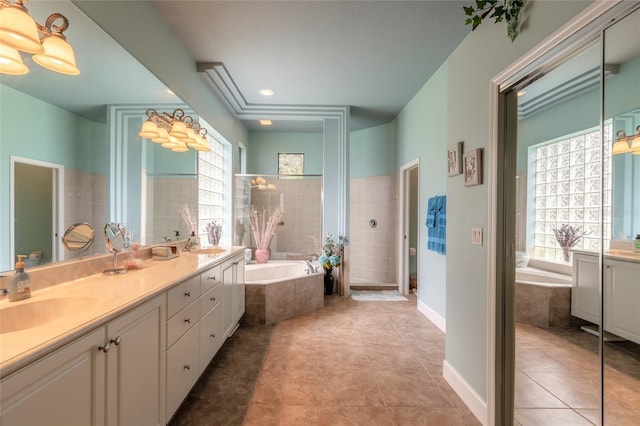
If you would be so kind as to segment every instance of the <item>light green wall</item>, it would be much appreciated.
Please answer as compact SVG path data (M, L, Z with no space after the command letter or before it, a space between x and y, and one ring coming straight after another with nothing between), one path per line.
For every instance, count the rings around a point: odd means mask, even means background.
M251 132L249 135L249 143L247 147L247 174L278 174L278 153L304 153L304 174L322 174L323 170L323 133L292 133L270 132Z
M395 137L395 127L392 123L356 131L350 132L350 149L349 154L350 174L350 178L356 178L389 175L394 174L396 150L394 141Z
M98 173L106 173L108 168L108 150L107 129L105 124L93 122L6 86L0 84L0 207L0 270L12 269L12 261L9 257L10 249L10 221L9 217L10 193L10 161L12 155L62 165L66 168ZM38 117L35 121L31 117Z
M419 241L418 260L419 266L418 285L419 299L444 319L446 315L446 256L427 250L426 208L428 197L446 194L446 168L447 130L444 125L447 119L447 78L448 67L445 62L400 113L396 120L397 148L397 169L417 158L420 163L419 180L418 223ZM447 240L449 239L448 230L454 226L449 225L447 229Z
M447 284L446 303L446 361L479 396L486 400L487 374L487 271L488 255L486 246L473 246L470 242L471 226L480 226L487 232L488 220L489 189L487 184L464 188L461 175L447 180L447 252L446 280ZM484 148L484 182L487 177L486 171L493 166L487 161L492 156L488 150L490 133L489 84L491 79L590 4L590 1L530 1L525 11L528 25L513 43L507 38L504 24L494 25L488 22L482 24L461 43L448 60L446 144L464 141L464 152L476 148Z

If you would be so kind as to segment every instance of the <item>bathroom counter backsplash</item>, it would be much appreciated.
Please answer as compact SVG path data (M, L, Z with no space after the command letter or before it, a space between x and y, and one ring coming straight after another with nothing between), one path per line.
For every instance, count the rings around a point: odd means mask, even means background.
M5 376L49 352L106 323L125 311L138 305L165 291L174 285L221 262L238 253L244 251L244 247L227 247L225 252L215 255L183 253L178 257L170 260L146 260L142 269L132 270L125 274L109 276L99 273L34 290L30 299L17 302L8 302L8 297L2 297L0 301L0 322L6 310L16 306L37 303L49 299L74 298L88 298L92 303L61 318L41 326L29 328L14 332L0 334L0 378ZM30 270L31 280L35 285L34 274ZM112 265L108 264L105 269Z

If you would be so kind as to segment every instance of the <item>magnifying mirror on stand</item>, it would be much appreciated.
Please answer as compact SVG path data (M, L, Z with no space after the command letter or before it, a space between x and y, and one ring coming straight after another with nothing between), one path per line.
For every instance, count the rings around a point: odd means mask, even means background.
M105 225L104 231L107 251L113 254L113 268L102 271L104 275L115 275L127 273L126 269L117 268L117 254L123 250L125 246L124 230L116 223L110 222Z

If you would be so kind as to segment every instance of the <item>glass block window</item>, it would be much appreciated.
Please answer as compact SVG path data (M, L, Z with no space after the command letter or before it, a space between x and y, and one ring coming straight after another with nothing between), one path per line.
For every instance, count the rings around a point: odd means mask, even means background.
M278 153L278 174L283 175L304 175L304 154L300 153Z
M574 248L595 251L599 249L600 230L599 213L601 191L600 160L600 128L595 128L569 136L529 147L529 186L532 192L528 199L533 206L529 211L529 223L533 222L533 258L562 262L562 250L556 240L553 229L565 224L582 227L587 233ZM610 123L605 125L604 138L604 162L602 172L604 176L603 206L604 228L604 235L609 236L611 232L612 176L611 157L612 127ZM603 241L607 249L609 240Z
M198 152L198 186L199 194L198 227L201 244L205 245L209 245L206 229L208 224L214 221L218 224L223 225L223 234L228 225L223 223L224 181L224 155L225 151L222 143L208 136L211 152Z

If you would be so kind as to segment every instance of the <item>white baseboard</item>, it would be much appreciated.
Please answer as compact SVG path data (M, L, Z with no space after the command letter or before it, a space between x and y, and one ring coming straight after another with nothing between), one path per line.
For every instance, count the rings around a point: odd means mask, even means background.
M423 302L422 300L418 299L417 306L418 311L420 312L443 332L446 333L446 320L440 315Z
M487 407L486 402L445 359L443 362L443 376L448 383L482 424L486 426L487 422Z

